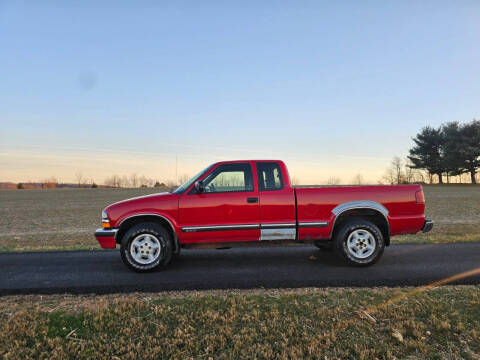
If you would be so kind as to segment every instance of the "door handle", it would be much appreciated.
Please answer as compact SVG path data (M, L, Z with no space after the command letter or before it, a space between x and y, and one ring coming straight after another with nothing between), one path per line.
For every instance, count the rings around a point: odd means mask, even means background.
M251 197L247 198L247 203L258 203L258 198L256 197Z

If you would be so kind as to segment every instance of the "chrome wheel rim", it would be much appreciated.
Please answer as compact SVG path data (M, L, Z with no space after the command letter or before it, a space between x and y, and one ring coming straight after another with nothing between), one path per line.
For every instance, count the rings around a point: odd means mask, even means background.
M130 246L130 253L133 259L137 262L144 265L150 264L156 261L159 257L161 253L161 249L160 242L157 237L151 234L141 234L134 238Z
M374 253L376 246L376 242L374 236L368 231L363 229L359 229L353 231L348 237L346 242L348 251L353 257L362 259L366 258L370 256Z

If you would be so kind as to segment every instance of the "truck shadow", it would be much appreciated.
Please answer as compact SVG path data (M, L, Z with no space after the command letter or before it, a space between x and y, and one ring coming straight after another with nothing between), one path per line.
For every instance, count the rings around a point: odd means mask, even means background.
M181 252L180 256L172 261L172 263L163 271L178 271L197 268L199 271L208 269L237 270L245 270L250 269L257 271L264 269L272 270L276 268L280 271L285 271L290 268L295 267L303 268L308 267L352 268L339 258L331 251L320 250L315 247L303 247L301 248L260 248L213 250L186 250Z

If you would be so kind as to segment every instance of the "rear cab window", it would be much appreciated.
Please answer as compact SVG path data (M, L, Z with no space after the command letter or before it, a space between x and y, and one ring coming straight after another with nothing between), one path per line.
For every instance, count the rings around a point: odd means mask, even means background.
M275 162L258 162L256 164L258 179L258 185L260 191L266 191L279 190L283 189L284 184L283 182L281 170L279 164Z

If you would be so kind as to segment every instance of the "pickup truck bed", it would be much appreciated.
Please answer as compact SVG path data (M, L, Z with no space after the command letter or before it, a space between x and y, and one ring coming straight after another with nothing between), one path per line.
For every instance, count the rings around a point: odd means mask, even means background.
M327 225L323 228L313 227L300 231L299 238L320 238L325 239L330 238L335 220L338 215L349 216L361 215L365 209L371 209L372 214L382 214L389 223L389 236L415 233L421 230L425 222L424 209L424 203L418 203L415 199L415 193L422 191L421 185L402 185L398 186L359 186L337 187L305 188L296 188L297 209L299 223L314 221L323 221Z

